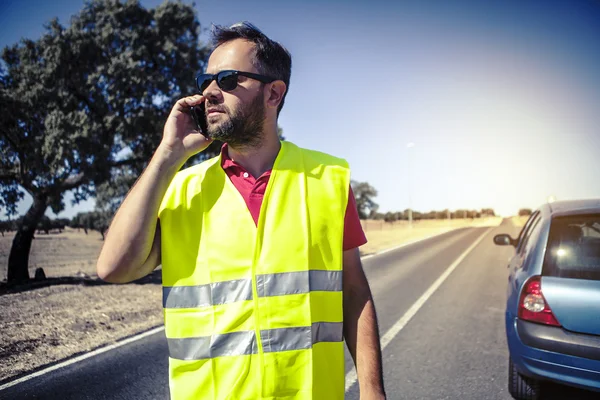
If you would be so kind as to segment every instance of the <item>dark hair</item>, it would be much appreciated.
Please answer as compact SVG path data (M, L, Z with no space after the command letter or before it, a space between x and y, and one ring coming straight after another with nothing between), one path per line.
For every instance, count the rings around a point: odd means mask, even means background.
M244 39L255 44L255 56L252 62L260 74L283 81L286 85L286 91L278 107L278 116L283 106L285 98L289 90L291 71L291 54L279 43L270 39L251 23L245 21L228 27L213 25L212 32L212 41L213 49L223 44L236 39Z

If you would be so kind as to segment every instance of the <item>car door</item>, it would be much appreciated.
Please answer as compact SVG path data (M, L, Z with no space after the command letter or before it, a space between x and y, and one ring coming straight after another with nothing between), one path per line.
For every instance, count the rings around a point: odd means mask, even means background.
M540 212L536 210L530 217L520 232L517 241L517 245L515 249L515 253L509 262L508 269L509 267L509 273L513 273L517 269L520 267L523 261L523 253L524 245L532 229L533 224L537 221L539 221L540 216Z
M517 306L519 299L521 287L529 276L528 272L523 268L528 255L535 244L535 239L539 236L539 232L541 228L541 214L537 212L532 215L522 230L517 246L515 250L515 254L511 260L509 266L507 311L511 314L517 316Z

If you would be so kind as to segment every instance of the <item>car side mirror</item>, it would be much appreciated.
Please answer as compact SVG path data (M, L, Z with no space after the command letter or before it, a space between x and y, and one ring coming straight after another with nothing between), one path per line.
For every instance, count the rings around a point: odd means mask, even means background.
M505 246L507 245L511 245L516 247L516 239L513 239L510 235L506 234L499 234L495 236L494 237L494 243L497 245Z

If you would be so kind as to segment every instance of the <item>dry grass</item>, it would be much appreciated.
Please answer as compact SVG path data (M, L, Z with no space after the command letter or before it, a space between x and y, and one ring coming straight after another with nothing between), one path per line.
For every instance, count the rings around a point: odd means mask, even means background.
M163 320L162 309L162 292L160 282L160 270L138 283L122 285L99 284L95 269L95 263L102 245L100 233L90 231L88 235L74 230L68 230L62 233L37 234L32 246L29 273L32 278L36 268L43 267L47 278L70 276L91 277L91 279L82 279L82 284L59 285L0 295L0 381L34 369L46 364L110 343L161 324ZM9 233L0 238L0 277L5 278L9 251L15 233Z
M72 276L79 274L95 275L95 261L98 256L103 242L100 234L95 231L91 231L86 235L83 230L79 231L67 228L61 233L56 232L36 234L32 244L29 261L29 275L33 278L36 268L40 267L44 268L47 277ZM0 237L0 279L6 279L9 252L15 232L7 232L4 237Z
M521 228L524 226L527 221L529 217L530 216L513 216L511 219L511 221L516 227Z
M41 366L118 340L162 323L161 300L161 290L159 284L85 286L79 285L61 285L0 296L0 380L26 372Z
M59 234L38 234L33 243L30 258L30 276L38 266L44 268L47 277L90 276L80 284L58 285L0 295L0 381L22 374L45 365L116 341L123 338L159 325L163 322L160 271L156 271L149 277L137 282L123 285L102 284L97 279L94 265L102 244L100 234L91 231L88 236L81 232L68 230ZM463 226L484 225L498 225L501 218L483 220L423 221L415 222L410 229L405 221L388 224L378 221L362 221L369 243L361 248L361 254L369 254L388 248ZM9 233L0 238L0 277L5 277L9 251L14 234Z

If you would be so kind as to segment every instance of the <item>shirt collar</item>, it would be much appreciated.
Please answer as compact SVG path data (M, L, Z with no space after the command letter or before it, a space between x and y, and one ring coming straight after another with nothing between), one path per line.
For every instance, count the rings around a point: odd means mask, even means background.
M230 168L235 167L240 168L241 166L231 159L228 153L228 147L227 143L224 143L221 149L221 165L224 170Z
M236 168L238 172L233 172L236 173L247 172L245 168L241 165L236 162L232 159L230 157L228 153L228 147L227 143L224 143L221 149L221 165L224 170ZM272 170L267 170L263 175L265 177L271 176Z

